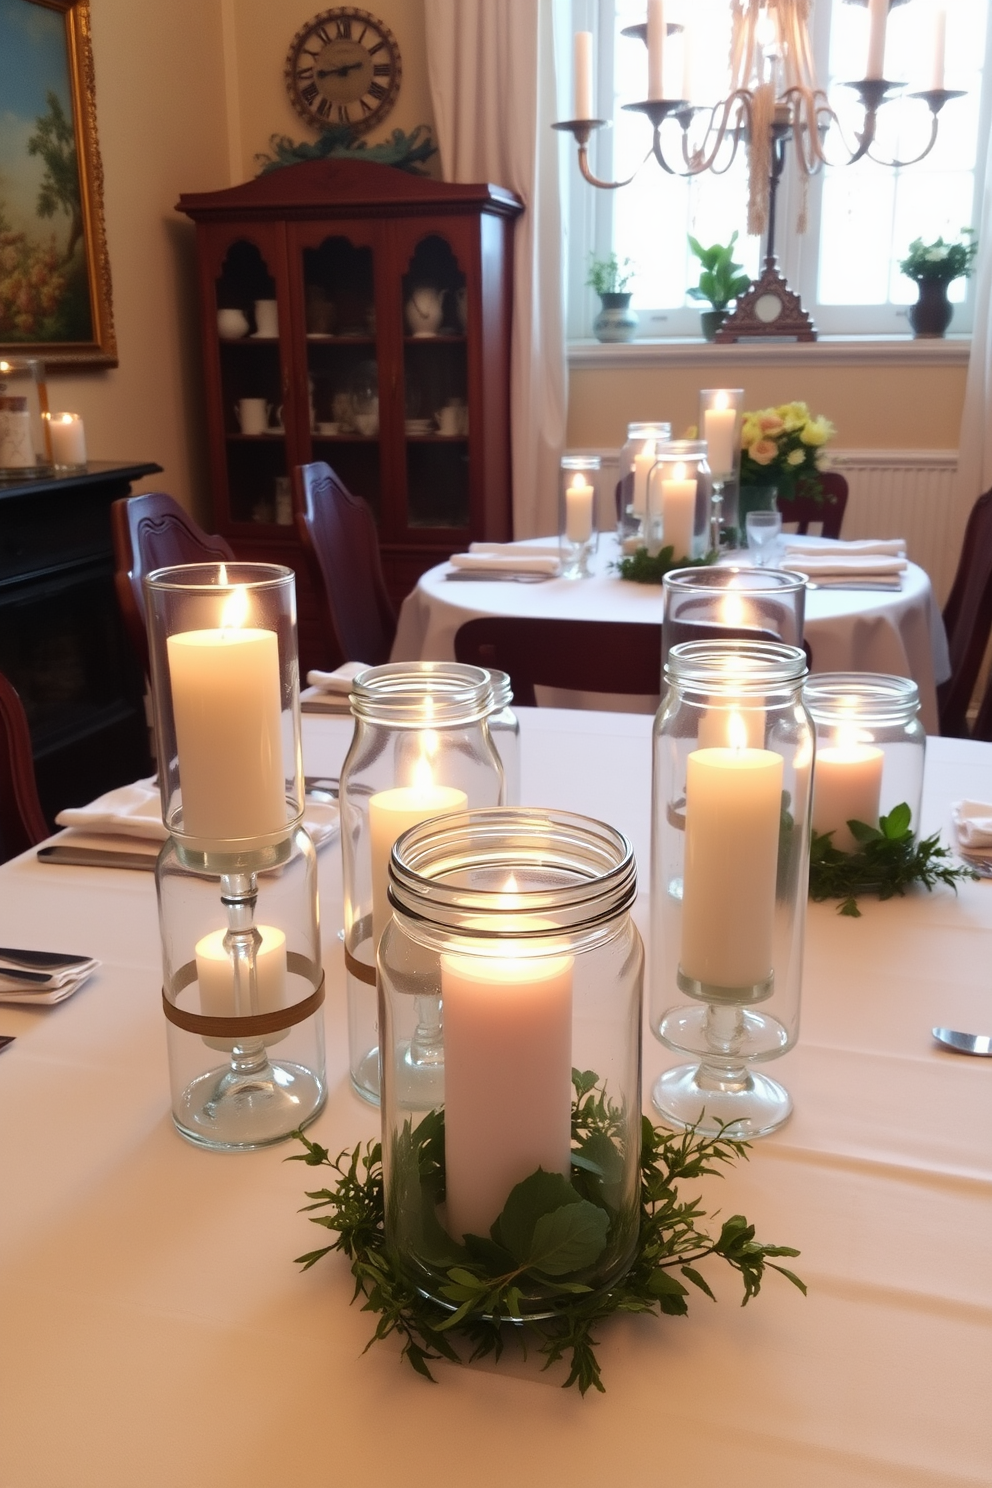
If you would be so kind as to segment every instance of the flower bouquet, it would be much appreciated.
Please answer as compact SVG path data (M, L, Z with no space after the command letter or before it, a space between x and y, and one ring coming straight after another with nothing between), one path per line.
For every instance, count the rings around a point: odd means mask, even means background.
M775 487L781 500L788 502L798 496L824 500L819 473L825 466L824 447L836 432L831 422L823 416L813 417L804 402L793 402L743 415L740 487Z
M939 337L944 334L953 317L953 308L946 291L953 280L970 275L978 248L973 230L966 228L962 230L963 241L946 243L942 237L927 245L919 237L911 243L906 258L900 262L901 272L917 284L918 301L909 307L909 320L916 336Z

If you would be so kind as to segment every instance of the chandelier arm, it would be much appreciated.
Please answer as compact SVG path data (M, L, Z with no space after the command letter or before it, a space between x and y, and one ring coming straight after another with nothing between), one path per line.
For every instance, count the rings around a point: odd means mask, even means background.
M873 162L888 168L901 169L914 165L927 156L933 148L936 142L939 127L937 115L933 114L931 121L931 133L929 141L919 154L907 160L885 160L873 155L869 149L866 153Z
M588 163L588 150L587 145L581 143L578 147L578 165L581 173L586 182L599 189L610 190L616 190L624 187L632 182L651 153L650 150L628 178L622 180L608 181L598 178L591 170Z
M701 143L698 148L690 153L688 146L688 126L683 125L683 161L689 169L685 172L673 172L683 177L697 175L707 171L717 174L724 174L730 167L736 157L749 115L749 94L744 90L737 90L727 98L710 109L711 116ZM733 141L730 157L726 165L718 171L714 167L714 163L728 133ZM735 103L739 105L740 115L731 129L729 122L730 115ZM717 136L710 152L706 155L707 142L713 133Z

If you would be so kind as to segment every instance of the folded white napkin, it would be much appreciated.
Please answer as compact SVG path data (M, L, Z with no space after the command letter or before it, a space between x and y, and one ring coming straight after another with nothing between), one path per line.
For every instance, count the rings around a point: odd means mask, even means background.
M908 565L905 558L897 556L862 554L840 555L826 554L821 555L787 553L782 567L809 575L818 579L822 576L838 576L864 578L899 575L906 571Z
M320 691L346 697L351 693L353 679L369 666L365 662L346 662L332 672L310 670L307 675L307 683Z
M21 1003L27 1005L51 1005L67 998L86 982L100 964L96 959L71 967L73 968L54 971L44 982L19 979L0 968L0 1003Z
M992 803L968 800L953 803L952 816L959 844L970 852L975 850L992 852Z
M470 543L468 552L472 555L484 554L492 556L512 558L521 557L557 557L556 540L551 543L504 543L479 541Z
M161 800L158 786L148 778L110 791L85 807L64 809L56 818L58 825L101 839L96 845L109 847L108 837L138 839L144 844L161 844L168 836L161 814ZM338 810L335 805L306 800L303 824L317 847L330 840L338 830ZM90 845L76 835L72 840L77 846ZM122 845L119 841L112 846L134 849L130 842Z
M557 574L560 568L559 555L548 553L546 549L543 555L504 556L499 554L486 554L468 553L452 555L449 561L454 569L469 572L499 572Z
M783 539L786 554L825 556L873 555L878 556L905 556L906 544L904 539L878 540L835 540L826 542L822 539L804 537L797 535L786 534Z

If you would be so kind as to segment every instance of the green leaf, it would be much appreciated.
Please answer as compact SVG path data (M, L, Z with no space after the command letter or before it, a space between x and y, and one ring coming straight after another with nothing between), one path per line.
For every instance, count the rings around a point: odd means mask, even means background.
M572 1084L580 1100L596 1087L599 1078L596 1072L591 1070L581 1071L573 1068L571 1076Z
M583 1202L564 1175L539 1170L513 1188L502 1211L490 1229L493 1242L506 1248L519 1264L524 1264L531 1251L535 1227L540 1218L564 1206Z
M880 826L885 837L891 840L895 840L905 836L909 831L911 820L911 809L907 803L900 803L891 810L888 815L880 818Z
M881 839L883 834L877 829L855 819L851 819L846 823L856 841L866 843Z
M624 1158L616 1144L605 1132L594 1131L576 1148L572 1149L571 1158L572 1163L600 1177L606 1186L613 1186L622 1181L624 1169Z
M648 1289L654 1296L675 1295L683 1297L688 1294L687 1289L678 1279L667 1270L659 1268L651 1272L648 1284Z
M604 1251L609 1225L609 1216L605 1210L585 1199L573 1204L568 1204L549 1214L543 1215L535 1224L527 1268L551 1276L562 1276L592 1265Z
M684 1265L681 1269L683 1274L698 1288L701 1290L715 1302L716 1298L712 1290L706 1281L699 1272L690 1266Z

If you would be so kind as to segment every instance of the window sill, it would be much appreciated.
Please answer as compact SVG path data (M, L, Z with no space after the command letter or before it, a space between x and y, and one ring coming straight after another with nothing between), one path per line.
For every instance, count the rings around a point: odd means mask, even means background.
M726 364L775 366L799 363L857 367L886 365L925 366L946 365L967 366L971 345L970 335L953 335L943 338L915 339L909 336L824 336L812 343L754 340L728 345L717 345L697 339L638 340L627 343L603 343L593 340L573 341L567 347L569 368L590 370L691 367Z

